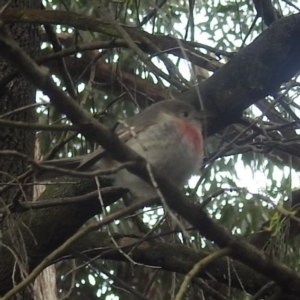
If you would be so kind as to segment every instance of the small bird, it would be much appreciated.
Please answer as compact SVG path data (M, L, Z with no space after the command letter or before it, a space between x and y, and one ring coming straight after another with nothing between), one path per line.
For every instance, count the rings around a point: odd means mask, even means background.
M202 163L203 157L203 139L200 115L191 105L180 100L166 100L152 105L142 112L130 118L118 125L116 132L121 140L143 157L152 165L163 174L168 177L173 184L181 188L194 173L198 170ZM44 164L71 170L89 171L93 171L101 169L105 170L119 165L101 146L92 153L72 158L60 159L43 162ZM157 191L151 186L143 180L124 169L122 169L114 175L116 186L128 188L133 196L139 198L146 198L157 197ZM51 179L63 175L50 171L44 170L36 176L38 181Z

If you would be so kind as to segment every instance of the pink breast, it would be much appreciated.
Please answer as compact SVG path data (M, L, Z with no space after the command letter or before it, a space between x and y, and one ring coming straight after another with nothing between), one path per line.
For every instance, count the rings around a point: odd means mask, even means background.
M177 127L179 131L181 136L184 136L187 141L190 142L193 147L195 151L195 152L200 153L202 154L203 150L203 139L202 135L201 130L197 128L189 123L182 121L181 121L177 123Z

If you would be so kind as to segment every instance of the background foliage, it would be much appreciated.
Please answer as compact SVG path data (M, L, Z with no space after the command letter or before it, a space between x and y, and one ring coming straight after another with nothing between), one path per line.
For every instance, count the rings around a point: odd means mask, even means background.
M63 63L46 63L60 87L68 91L87 110L103 123L112 128L118 119L123 119L141 111L151 103L171 96L207 78L249 44L268 27L268 19L261 11L259 1L192 1L139 1L90 1L54 0L43 1L44 9L68 11L104 19L105 8L118 23L139 28L151 34L162 34L166 40L168 36L194 42L199 54L210 63L208 68L197 66L189 61L186 48L178 41L178 47L183 53L182 57L167 53L158 53L154 45L148 44L154 57L151 61L164 72L171 70L170 77L177 81L182 90L176 89L174 85L161 77L147 62L128 47L113 45L120 40L109 35L66 27L61 25L53 26L62 49L78 44L87 44L93 42L107 42L108 46L81 51L65 58L64 62L72 79L71 84L63 70ZM237 235L251 241L254 235L262 228L273 235L268 243L262 246L267 253L297 271L299 267L298 242L296 237L289 243L283 243L290 224L289 218L281 219L279 215L289 216L289 212L282 208L283 204L290 210L292 190L299 187L299 155L297 151L299 118L299 81L297 77L280 87L277 93L259 101L245 110L239 122L205 139L205 160L202 167L185 188L185 192L196 202L205 203L209 215ZM138 299L134 291L144 295L145 299L169 299L176 294L184 276L154 268L115 261L101 259L85 262L84 256L56 263L58 293L61 299ZM141 216L148 228L155 228L156 239L184 245L194 249L211 252L217 249L215 245L201 236L186 221L180 220L191 236L186 236L177 228L165 222L163 208L146 208ZM95 145L78 134L54 152L56 157L69 157L93 151ZM37 101L43 104L36 109L40 124L71 124L68 120L49 104L47 97L38 92ZM69 137L71 133L43 131L38 133L43 157ZM222 295L232 299L246 299L250 297L245 291L232 288L229 277L227 286L217 282L207 273L206 282ZM131 220L121 219L103 229L112 233L140 234ZM278 17L298 13L299 1L272 1ZM188 291L186 299L220 299L204 292L197 280ZM41 27L42 45L42 55L48 55L53 49L53 40L49 39L49 31ZM117 211L124 205L119 202L108 208L109 212ZM234 267L228 259L228 269ZM176 74L176 68L183 78ZM171 233L158 236L166 231Z
M202 200L224 188L219 196L213 198L207 207L210 215L236 234L246 237L259 230L260 226L275 212L271 204L264 201L264 196L276 203L288 198L293 187L299 185L297 170L287 161L280 165L263 151L249 149L249 141L239 145L230 145L225 153L220 154L220 148L230 143L230 128L220 134L206 140L206 162L199 174L190 181L190 187L186 187L190 194L197 194ZM228 56L219 55L202 48L200 52L222 63L227 62L230 56L248 44L267 27L261 18L257 18L257 12L252 1L164 1L155 16L143 25L141 23L161 1L65 1L43 1L47 9L65 10L102 18L101 6L107 6L118 22L130 26L136 26L150 33L168 35L197 42L225 52ZM108 272L148 295L152 299L167 299L181 280L181 276L136 266L129 267L124 263L104 261L77 268L81 263L77 261L67 261L57 264L57 285L62 296L76 283L70 299L75 299L75 294L80 299L93 299L100 296L101 299L121 299L127 295L111 277L110 281L104 272ZM104 122L111 127L118 118L125 118L137 112L142 103L136 103L134 94L130 95L130 99L123 99L122 92L126 92L126 86L121 93L103 91L100 84L86 94L86 82L79 77L75 82L77 91L86 99L82 106L92 113L106 111ZM124 48L100 50L100 60L117 68L120 73L124 72L141 77L144 81L153 83L163 89L171 86L150 70L132 50ZM111 37L102 34L80 31L56 25L58 36L66 34L65 38L81 41L112 41ZM78 136L62 148L58 156L79 155L91 150L94 146ZM195 77L199 72L198 68L181 59L168 55L185 78L194 81L203 80L203 76ZM196 248L211 250L215 247L192 231L190 240L182 238L181 233L169 238ZM272 125L259 106L254 105L244 112L244 116L261 124ZM41 122L56 123L66 123L64 118L52 106L50 110L39 110ZM61 134L42 133L40 136L45 153L62 138ZM297 114L299 88L295 81L294 87L290 89L285 102L291 104L291 110ZM154 209L144 215L144 220L151 227L163 217L162 209ZM281 14L288 15L297 11L292 5L284 2L274 1L274 6ZM131 223L120 221L109 227L114 232L130 233L133 229ZM279 249L286 254L279 258L294 267L298 260L291 249ZM291 118L290 112L278 103L274 108L275 112L287 119ZM190 291L189 299L201 297L201 292L197 289ZM155 61L156 65L162 68L163 64L159 57ZM47 41L43 44L44 52L51 46ZM265 100L269 104L274 101L274 97L270 97ZM57 73L58 82L63 86L61 77ZM274 242L274 247L279 247L280 242ZM152 286L146 284L153 279ZM119 203L111 208L118 209ZM72 63L76 65L75 55ZM92 72L87 66L86 72ZM279 93L284 93L285 86ZM154 100L149 97L147 102Z

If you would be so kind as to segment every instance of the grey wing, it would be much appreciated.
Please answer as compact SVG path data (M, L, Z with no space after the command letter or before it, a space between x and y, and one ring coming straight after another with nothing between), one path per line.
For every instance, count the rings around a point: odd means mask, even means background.
M82 162L76 167L76 170L83 171L89 170L101 159L105 156L107 155L107 151L100 146L99 146L97 150L96 150L90 154L83 156L84 159L80 161ZM132 122L121 122L123 123L119 124L116 130L116 133L121 141L125 144L129 139L135 135L137 135L140 131L144 129L144 127L136 128L132 126Z
M154 119L156 118L157 112L150 113L146 119L143 113L135 115L125 121L120 121L120 123L116 129L116 133L121 141L125 143L130 139L142 131L146 128L152 125L155 123ZM106 150L99 146L97 150L96 150L90 154L82 156L84 158L78 166L77 164L76 170L84 171L89 170L101 159L107 154Z
M93 170L94 168L101 159L107 155L106 150L100 146L95 150L95 151L89 154L70 158L59 159L47 161L42 162L41 164L51 166L63 168L71 170L86 171ZM125 143L132 137L136 135L147 127L153 125L153 120L155 116L153 115L146 119L141 113L130 118L118 125L116 132L121 140ZM63 175L54 171L42 170L37 170L34 175L37 181L42 181L49 180L58 177Z

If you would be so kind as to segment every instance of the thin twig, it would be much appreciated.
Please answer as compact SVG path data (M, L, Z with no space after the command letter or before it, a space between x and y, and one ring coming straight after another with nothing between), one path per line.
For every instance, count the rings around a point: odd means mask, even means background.
M60 198L50 199L43 199L43 201L31 202L27 201L18 203L12 207L8 207L11 212L17 211L18 212L22 212L33 209L40 209L52 207L62 206L81 203L86 202L93 199L97 199L98 191L94 191L87 194L82 195L73 197ZM117 187L108 187L100 189L103 195L107 195L113 193L118 193L122 194L128 192L128 190L123 188ZM6 212L7 208L0 209L0 214Z
M230 248L224 248L212 253L203 259L196 263L190 272L186 275L184 280L181 285L179 290L174 300L181 300L186 292L191 281L195 276L209 264L213 262L217 259L221 257L229 255L231 251Z
M17 121L13 121L4 119L0 119L0 127L7 127L18 128L26 130L46 131L60 131L58 132L65 131L77 131L77 133L79 129L78 126L72 125L47 125L36 123L32 123Z

